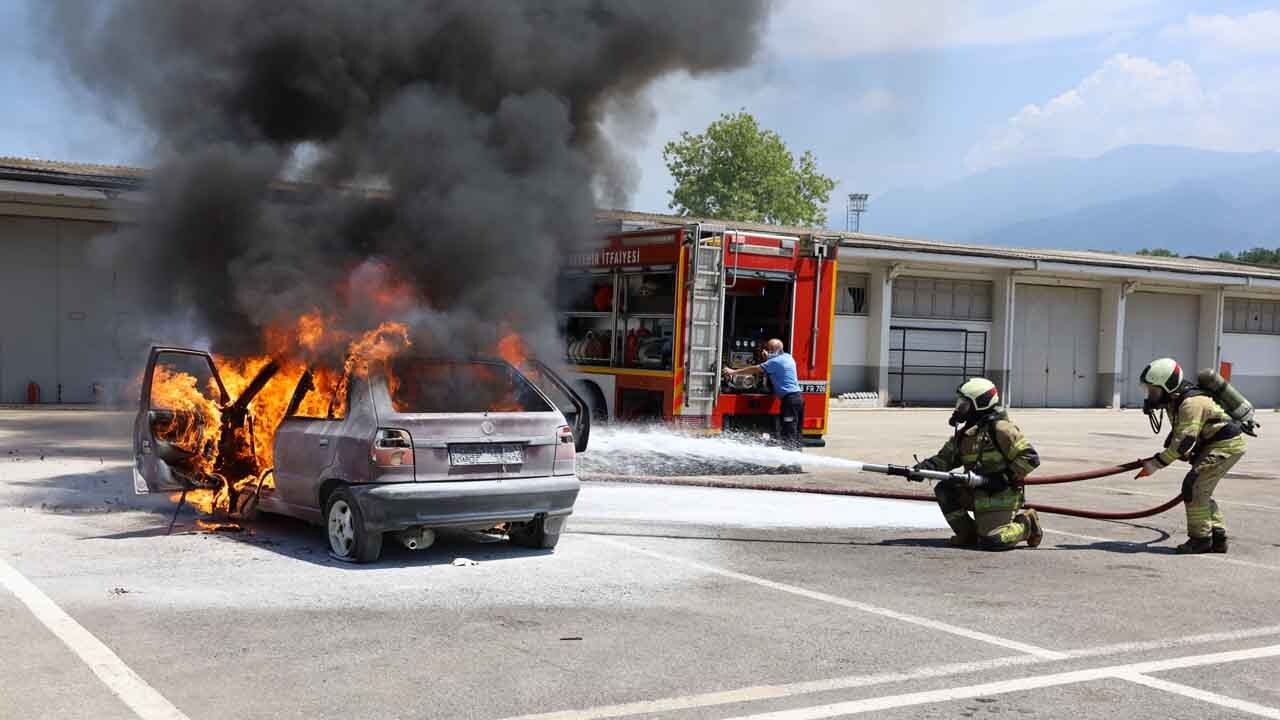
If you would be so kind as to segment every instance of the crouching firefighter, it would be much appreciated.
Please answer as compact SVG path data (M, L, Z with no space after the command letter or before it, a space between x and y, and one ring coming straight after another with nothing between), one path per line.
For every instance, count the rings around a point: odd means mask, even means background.
M1153 431L1158 433L1165 413L1172 419L1172 429L1165 441L1165 450L1143 461L1143 468L1137 477L1149 476L1180 459L1190 462L1191 468L1182 482L1182 496L1186 516L1188 540L1177 548L1178 554L1225 553L1228 548L1227 534L1222 514L1212 495L1219 482L1245 453L1247 446L1245 434L1252 431L1251 409L1243 423L1223 409L1209 386L1188 382L1176 360L1161 358L1151 362L1142 372L1139 379L1148 392L1143 408L1150 420ZM1206 375L1211 379L1221 379L1211 372Z
M999 403L999 392L992 381L974 377L959 387L956 407L949 421L955 432L937 454L917 464L914 469L949 471L961 466L968 472L965 480L944 480L935 485L935 494L942 513L955 534L950 540L953 545L998 550L1010 549L1023 540L1031 547L1038 547L1044 534L1035 509L1023 510L1024 496L1023 479L1040 464L1039 456Z

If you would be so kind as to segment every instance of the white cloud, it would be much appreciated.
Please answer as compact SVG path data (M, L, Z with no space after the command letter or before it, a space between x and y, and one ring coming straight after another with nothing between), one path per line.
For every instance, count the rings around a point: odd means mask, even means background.
M1214 15L1191 15L1182 23L1166 28L1165 34L1175 39L1194 42L1219 50L1249 53L1280 53L1280 10L1264 10L1240 16Z
M965 160L971 171L1049 156L1091 157L1128 144L1166 144L1221 150L1249 151L1280 148L1280 127L1271 121L1280 111L1280 91L1267 78L1274 77L1274 67L1241 73L1214 89L1206 89L1190 64L1176 60L1165 65L1143 58L1118 53L1075 87L1042 104L1029 104L992 131L969 151Z
M899 3L874 3L845 0L789 0L781 5L772 20L767 42L771 51L784 56L810 56L834 58L927 49L973 46L1004 46L1119 32L1150 23L1159 5L1153 0L1043 0L1014 4L981 0L915 0Z

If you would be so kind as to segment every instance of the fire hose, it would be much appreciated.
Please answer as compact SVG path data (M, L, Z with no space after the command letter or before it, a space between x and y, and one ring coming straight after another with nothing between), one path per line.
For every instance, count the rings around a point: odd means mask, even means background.
M704 480L696 478L645 478L644 482L652 484L713 487L720 488L758 490L902 500L935 502L935 497L930 495L825 487L811 487L778 484L766 485L755 483ZM1027 502L1025 507L1048 513L1101 520L1128 520L1155 516L1168 510L1183 502L1179 494L1158 506L1130 512L1104 512ZM1023 485L1038 485L1061 484L1105 477L1139 469L1142 465L1141 459L1126 463L1082 472L1024 478ZM913 480L964 481L969 473L914 470L905 466L862 464L861 469L866 472L904 477Z

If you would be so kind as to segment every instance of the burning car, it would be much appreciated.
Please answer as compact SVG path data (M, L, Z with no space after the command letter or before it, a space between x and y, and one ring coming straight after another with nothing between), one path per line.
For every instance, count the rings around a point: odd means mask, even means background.
M437 528L491 529L504 526L512 543L537 548L554 548L579 492L574 457L587 447L591 416L584 401L550 369L533 360L518 367L498 358L434 359L404 354L353 363L350 356L341 374L271 359L236 374L234 399L213 356L195 349L160 347L152 349L143 380L134 440L136 493L176 492L206 513L246 516L259 510L299 518L325 527L332 555L346 561L371 562L380 556L384 534L392 533L411 550L430 546Z

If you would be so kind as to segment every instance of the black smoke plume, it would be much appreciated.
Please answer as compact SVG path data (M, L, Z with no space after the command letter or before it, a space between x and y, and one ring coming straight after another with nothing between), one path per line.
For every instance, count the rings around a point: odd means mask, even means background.
M407 320L433 344L459 347L488 342L502 322L538 342L555 335L550 310L559 253L592 238L594 202L625 199L629 163L600 131L610 108L636 107L650 81L671 72L710 73L743 66L757 50L769 0L306 0L58 0L44 5L44 27L69 71L116 112L140 119L155 135L157 151L142 218L115 240L144 273L148 309L189 312L219 352L259 351L264 328L316 309L358 330L385 319ZM369 304L360 289L398 284L396 303Z

